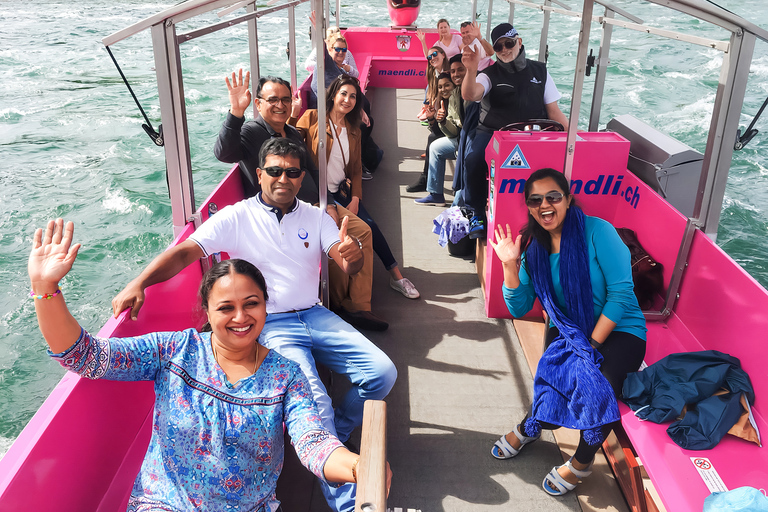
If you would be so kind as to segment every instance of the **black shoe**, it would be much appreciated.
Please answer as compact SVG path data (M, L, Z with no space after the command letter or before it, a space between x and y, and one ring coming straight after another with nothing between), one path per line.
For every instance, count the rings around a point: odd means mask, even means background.
M416 182L406 187L406 192L411 193L421 192L425 192L426 190L427 179L426 175L422 173L419 178Z
M384 331L388 329L389 324L375 316L374 314L369 311L356 311L352 312L342 308L338 313L340 317L353 326L359 329L374 331Z

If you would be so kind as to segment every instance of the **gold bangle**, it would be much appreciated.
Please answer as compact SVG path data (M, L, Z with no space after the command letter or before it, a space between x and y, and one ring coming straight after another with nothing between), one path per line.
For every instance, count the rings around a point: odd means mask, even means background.
M357 474L356 470L360 459L359 456L353 463L351 469L352 474L354 482L355 483L357 483Z

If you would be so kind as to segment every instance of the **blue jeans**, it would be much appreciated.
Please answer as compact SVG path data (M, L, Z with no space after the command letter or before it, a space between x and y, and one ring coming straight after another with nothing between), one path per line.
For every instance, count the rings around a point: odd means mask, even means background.
M488 178L487 180L488 167L485 158L485 150L493 135L491 132L482 131L478 129L471 143L470 151L467 152L464 162L464 179L463 183L464 189L464 198L466 205L474 211L474 215L485 218L488 195Z
M397 377L396 368L387 355L351 326L322 306L318 305L302 311L269 314L260 337L261 343L266 347L299 364L311 386L323 425L343 442L348 439L353 429L362 424L364 401L370 399L379 400L387 396ZM330 398L317 373L315 361L324 365L336 373L346 375L353 385L334 412ZM351 483L336 487L323 482L323 492L331 508L341 512L354 509L355 488Z
M432 194L443 194L446 161L447 159L456 160L456 150L458 146L458 142L457 138L442 137L437 139L431 143L428 156L429 166L427 184L427 191Z

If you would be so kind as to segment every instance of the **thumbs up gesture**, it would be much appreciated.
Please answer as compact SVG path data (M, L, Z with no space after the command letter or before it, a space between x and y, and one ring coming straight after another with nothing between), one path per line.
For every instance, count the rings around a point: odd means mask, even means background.
M339 232L339 239L342 241L338 248L341 258L349 264L362 260L363 256L362 247L359 241L347 234L347 227L349 219L346 215L342 220Z

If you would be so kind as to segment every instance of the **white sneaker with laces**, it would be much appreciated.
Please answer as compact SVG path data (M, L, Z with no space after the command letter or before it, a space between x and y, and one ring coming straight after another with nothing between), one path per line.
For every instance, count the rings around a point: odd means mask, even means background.
M409 279L405 278L398 280L391 278L390 283L391 288L401 293L406 297L410 299L416 299L420 297L420 295L418 291L413 284Z

